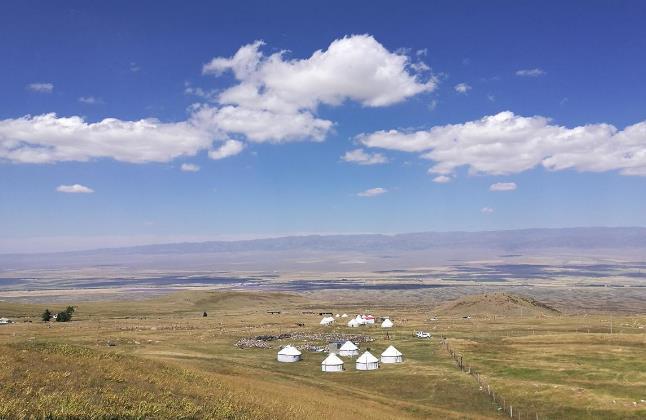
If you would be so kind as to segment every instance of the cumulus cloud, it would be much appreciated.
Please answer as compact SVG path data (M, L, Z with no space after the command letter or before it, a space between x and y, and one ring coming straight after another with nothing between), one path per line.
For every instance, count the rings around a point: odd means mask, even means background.
M405 55L391 52L369 35L354 35L333 41L325 51L319 50L306 59L287 59L285 50L266 57L260 50L264 43L260 41L242 47L230 58L217 57L203 67L203 73L219 75L230 70L240 83L220 94L220 102L253 108L262 108L274 111L314 110L319 104L338 105L349 99L370 107L386 106L397 103L417 94L433 90L437 84L434 78L422 80L420 76L409 71L410 59Z
M383 154L379 153L371 153L367 152L363 149L359 148L351 151L347 151L342 157L343 161L355 163L362 165L371 165L380 164L388 162L387 158Z
M484 207L480 210L481 212L482 213L488 215L494 213L494 209L490 207Z
M496 192L513 191L517 189L517 187L516 183L512 182L499 182L501 183L496 183L491 185L489 189L491 191Z
M366 107L381 107L401 102L412 96L434 90L437 82L419 59L414 63L403 53L391 52L369 35L354 35L335 40L324 50L315 51L309 58L289 59L285 51L267 55L262 52L263 42L259 41L241 47L232 57L216 57L203 66L203 73L217 76L232 71L236 81L233 85L218 92L185 85L185 93L202 99L206 102L191 106L186 121L162 122L154 118L132 121L108 118L92 123L79 116L59 116L54 113L0 120L0 159L23 163L44 163L64 161L86 161L94 159L109 158L130 163L163 162L209 150L210 158L219 159L239 153L247 142L284 143L294 141L323 141L334 128L334 122L317 116L319 105L338 106L348 101L354 101ZM40 83L29 85L33 90L52 91L54 85ZM85 103L99 103L95 97L83 97L78 100ZM130 63L131 71L140 71L137 63Z
M444 175L440 175L433 178L433 182L443 184L448 183L451 181L451 177Z
M230 139L228 140L221 146L218 149L209 151L208 155L212 159L217 160L236 155L240 153L244 148L244 143L239 141Z
M547 73L543 70L539 68L534 68L532 69L522 69L515 72L516 76L527 77L538 77L543 75Z
M553 171L569 169L591 172L618 171L624 175L646 175L646 121L632 125L620 130L609 124L592 124L570 128L553 124L549 119L541 116L525 117L506 111L474 121L433 127L428 130L411 132L392 130L359 135L357 139L363 146L419 153L422 157L435 163L428 172L444 176L451 174L459 167L467 167L471 174L505 175L522 172L540 166Z
M470 90L472 89L471 86L466 83L460 83L454 86L455 91L461 94L465 94Z
M74 184L72 185L61 185L56 188L56 191L64 193L94 193L94 190L86 186L79 184Z
M45 93L52 93L55 86L51 83L36 82L34 83L29 84L25 87L32 92Z
M357 196L362 197L374 197L385 193L388 191L385 189L380 187L376 187L376 188L367 189L367 190L357 193Z
M200 166L195 164L187 163L183 163L181 166L181 170L185 172L197 172L200 170Z
M163 123L155 119L149 119L130 121L109 118L93 123L88 123L81 117L59 117L53 113L34 116L27 116L15 119L0 120L0 159L21 163L49 163L61 161L86 161L97 158L110 158L129 163L166 162L184 155L195 155L198 151L208 148L212 141L211 133L191 120L177 123Z

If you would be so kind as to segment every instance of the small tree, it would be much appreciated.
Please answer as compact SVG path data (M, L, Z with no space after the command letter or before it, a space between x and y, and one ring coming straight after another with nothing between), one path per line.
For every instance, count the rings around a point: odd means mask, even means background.
M58 313L56 319L57 322L67 322L71 320L71 316L67 311L63 311Z
M75 308L72 306L68 306L65 310L65 312L70 316L70 320L72 315L75 312Z
M44 322L48 322L51 320L52 316L51 311L50 313L49 309L47 309L42 313L41 318Z

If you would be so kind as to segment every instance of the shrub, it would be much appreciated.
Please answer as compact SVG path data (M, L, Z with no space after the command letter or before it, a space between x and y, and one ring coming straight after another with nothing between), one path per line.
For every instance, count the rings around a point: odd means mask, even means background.
M47 309L42 313L41 317L42 321L47 322L51 320L52 316L51 312Z

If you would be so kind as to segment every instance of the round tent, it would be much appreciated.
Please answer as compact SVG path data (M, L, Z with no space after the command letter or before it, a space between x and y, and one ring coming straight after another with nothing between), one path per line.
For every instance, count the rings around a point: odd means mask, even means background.
M366 351L356 360L356 370L374 370L379 368L379 360L374 356L370 352Z
M389 318L387 318L382 322L381 327L384 328L392 328L394 324L393 323Z
M340 347L339 351L339 355L341 356L348 357L357 356L359 348L352 342L351 341L347 341Z
M348 327L358 327L360 325L358 321L354 318L347 322Z
M330 353L327 358L322 361L321 366L321 370L324 372L338 372L343 371L343 366L344 362L334 353Z
M340 316L341 315L337 314L336 313L335 318L339 318Z
M381 355L381 363L399 363L403 362L403 354L399 351L393 346L391 344Z
M344 313L344 314L341 315L341 318L347 318L348 316L348 315Z
M297 349L291 345L287 345L277 353L277 360L280 362L296 362L301 360L302 353Z
M359 316L358 314L356 318L354 318L358 325L365 325L366 323L365 319L360 315Z
M320 321L320 325L326 325L324 326L330 325L335 321L333 317L329 316L331 317L325 317Z

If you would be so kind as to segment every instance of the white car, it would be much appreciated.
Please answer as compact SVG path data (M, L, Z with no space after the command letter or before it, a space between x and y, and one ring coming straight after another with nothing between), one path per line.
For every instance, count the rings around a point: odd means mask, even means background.
M421 331L416 331L415 334L417 338L426 338L430 339L431 338L431 334L427 332Z

